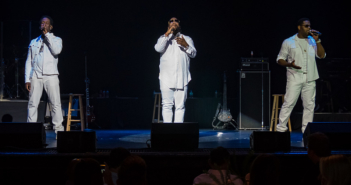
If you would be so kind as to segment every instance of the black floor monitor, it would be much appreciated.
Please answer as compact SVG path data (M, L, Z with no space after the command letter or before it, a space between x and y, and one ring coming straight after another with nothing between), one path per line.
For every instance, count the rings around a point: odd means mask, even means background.
M151 148L159 150L192 150L198 148L199 140L199 127L198 123L194 122L186 122L184 123L152 123L151 134Z

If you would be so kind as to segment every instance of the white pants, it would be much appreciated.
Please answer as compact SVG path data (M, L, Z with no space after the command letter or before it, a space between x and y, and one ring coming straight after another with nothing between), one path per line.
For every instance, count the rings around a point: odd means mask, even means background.
M172 109L174 104L175 106L175 115L174 122L177 123L182 123L184 122L185 104L187 96L187 91L188 87L186 86L182 89L177 89L169 88L164 84L160 81L160 86L162 97L162 106L163 122L166 123L172 123L173 113Z
M304 108L303 112L302 129L303 134L308 123L313 121L315 103L316 85L315 81L306 82L307 74L299 73L293 73L287 72L287 78L286 93L284 98L284 102L281 109L279 117L279 123L276 130L282 132L287 131L287 123L293 109L301 92L301 98L303 102L303 106Z
M32 79L31 80L31 89L29 94L28 111L27 122L37 122L38 114L38 106L42 95L43 89L44 88L48 96L49 102L51 103L52 107L52 121L54 125L55 131L57 134L57 131L64 131L64 128L62 124L63 120L61 105L60 96L60 92L58 75L46 76L41 77L43 78L37 78L37 76L34 72Z

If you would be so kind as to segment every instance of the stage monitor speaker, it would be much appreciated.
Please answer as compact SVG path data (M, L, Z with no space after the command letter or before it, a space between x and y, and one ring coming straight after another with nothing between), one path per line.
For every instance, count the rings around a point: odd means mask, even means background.
M6 123L0 123L0 148L18 148L35 149L44 148L46 145L46 136L45 129L43 125L43 123L38 123L16 122L8 122Z
M290 136L290 132L281 132L261 131L253 131L253 132L250 136L250 148L256 152L289 152L291 149L291 145L290 140L291 142Z
M270 71L239 71L240 87L240 102L239 107L240 105L239 120L239 129L262 129L262 122L264 127L269 127L270 117L271 104L270 100L271 96L270 89Z
M70 132L62 131L58 131L57 136L57 151L60 153L76 153L95 152L96 150L96 135L95 131L68 131Z
M199 127L198 123L192 122L188 122L186 123L152 123L151 134L151 148L159 150L192 150L198 148L199 140Z
M304 142L304 146L307 147L308 139L309 135L313 133L319 132L323 133L329 138L332 150L350 150L351 148L351 122L309 122L307 126L303 135Z

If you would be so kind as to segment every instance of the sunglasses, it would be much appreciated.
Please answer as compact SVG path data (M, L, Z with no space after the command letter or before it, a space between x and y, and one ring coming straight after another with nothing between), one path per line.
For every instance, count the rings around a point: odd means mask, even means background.
M174 21L179 23L180 21L177 19L173 19L175 20L169 20L169 23L175 22Z
M309 25L301 25L305 27L307 28L312 26Z

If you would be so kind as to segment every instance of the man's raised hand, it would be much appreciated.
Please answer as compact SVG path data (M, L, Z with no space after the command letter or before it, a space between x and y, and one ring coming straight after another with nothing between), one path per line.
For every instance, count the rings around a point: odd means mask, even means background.
M185 40L183 36L181 37L182 38L178 37L175 39L179 45L180 45L186 48L189 46Z
M167 38L169 34L173 33L173 29L175 29L175 26L170 26L165 34L165 35Z

